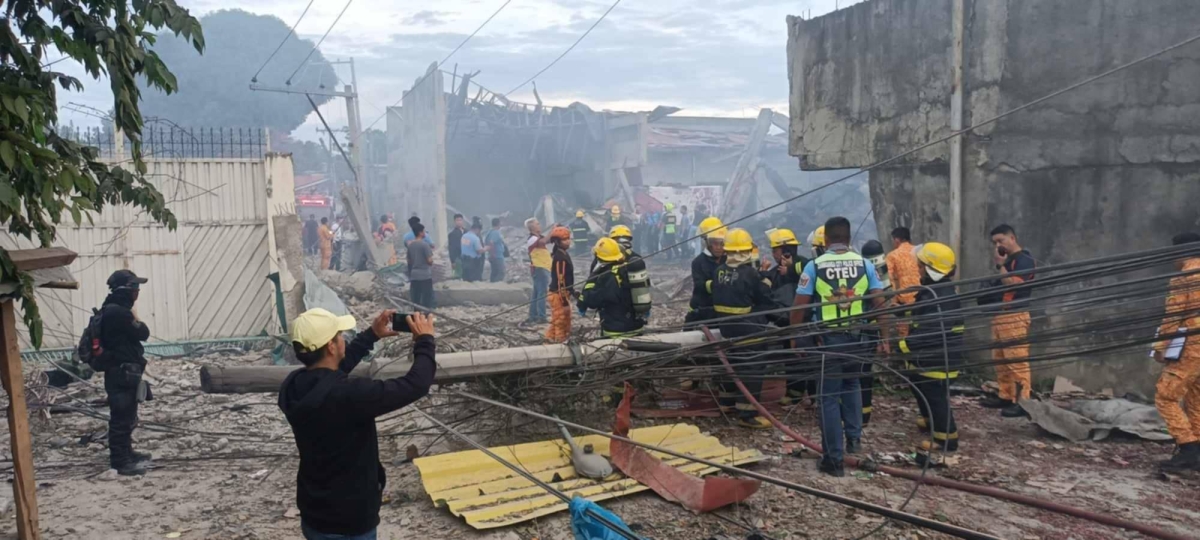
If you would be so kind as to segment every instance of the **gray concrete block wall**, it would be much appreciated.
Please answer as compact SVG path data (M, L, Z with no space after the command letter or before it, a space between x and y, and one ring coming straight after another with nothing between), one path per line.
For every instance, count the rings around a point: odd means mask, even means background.
M1001 222L1015 226L1022 243L1047 265L1166 245L1173 233L1200 228L1200 44L1196 43L977 130L964 139L961 277L974 277L993 273L987 231ZM811 21L792 20L788 52L792 77L792 152L809 168L865 167L949 132L951 3L945 0L871 0ZM1200 10L1193 0L1130 2L1122 0L966 0L964 55L964 125L974 124L1081 80L1189 37L1199 29ZM940 144L902 163L870 172L871 196L881 238L897 225L910 226L918 240L945 240L949 237L948 146ZM1140 351L1113 356L1080 358L1037 375L1065 374L1088 388L1152 392L1157 370ZM1034 325L1078 324L1088 317L1050 310ZM1071 344L1082 348L1112 341L1118 336L1094 335ZM917 98L890 99L890 90L915 86Z

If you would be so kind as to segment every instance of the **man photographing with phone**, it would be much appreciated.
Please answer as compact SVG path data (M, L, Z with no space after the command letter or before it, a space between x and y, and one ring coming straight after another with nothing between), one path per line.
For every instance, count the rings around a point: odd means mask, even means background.
M342 334L357 327L353 316L336 316L325 309L310 309L291 322L290 337L297 357L305 367L291 373L281 386L278 403L292 428L300 458L297 480L297 505L300 511L303 537L309 540L375 540L386 476L379 457L375 419L417 401L428 393L436 370L433 316L418 313L401 317L387 309L375 318L370 328L359 333L349 342ZM379 339L398 335L398 329L413 333L413 365L405 376L383 380L348 376Z

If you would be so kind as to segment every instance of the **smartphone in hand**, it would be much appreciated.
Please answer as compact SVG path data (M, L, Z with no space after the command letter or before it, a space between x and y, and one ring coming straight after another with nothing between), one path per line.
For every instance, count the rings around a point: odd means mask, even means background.
M410 333L412 332L407 319L412 313L394 313L392 316L392 330L403 333Z

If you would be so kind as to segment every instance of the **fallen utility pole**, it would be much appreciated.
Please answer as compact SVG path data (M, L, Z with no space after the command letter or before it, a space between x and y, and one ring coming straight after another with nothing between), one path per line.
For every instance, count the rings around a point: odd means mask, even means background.
M623 342L648 342L672 345L699 345L705 342L704 333L696 331L643 336L634 340L606 339L580 344L547 344L522 347L441 354L437 355L438 368L434 381L441 384L484 376L497 375L552 368L564 368L579 365L585 356L612 351L620 358L638 356L645 353L632 351ZM200 372L202 390L207 393L237 394L278 392L280 386L289 374L298 368L294 366L247 366L239 367L203 366ZM410 369L412 362L406 359L401 361L377 360L371 363L362 363L351 373L351 377L365 377L384 379L402 376Z

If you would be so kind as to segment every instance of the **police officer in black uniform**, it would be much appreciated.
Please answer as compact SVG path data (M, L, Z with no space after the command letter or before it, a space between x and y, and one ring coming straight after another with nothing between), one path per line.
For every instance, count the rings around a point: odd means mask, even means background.
M110 413L108 440L110 452L110 466L120 474L128 476L145 474L151 454L135 452L132 447L132 434L138 420L137 413L140 393L145 400L147 391L138 389L143 386L142 375L146 365L143 342L149 339L150 332L146 324L138 319L134 309L142 285L149 281L128 270L117 270L106 280L110 291L99 311L98 333L103 353L97 363L105 369L104 385L108 398Z

